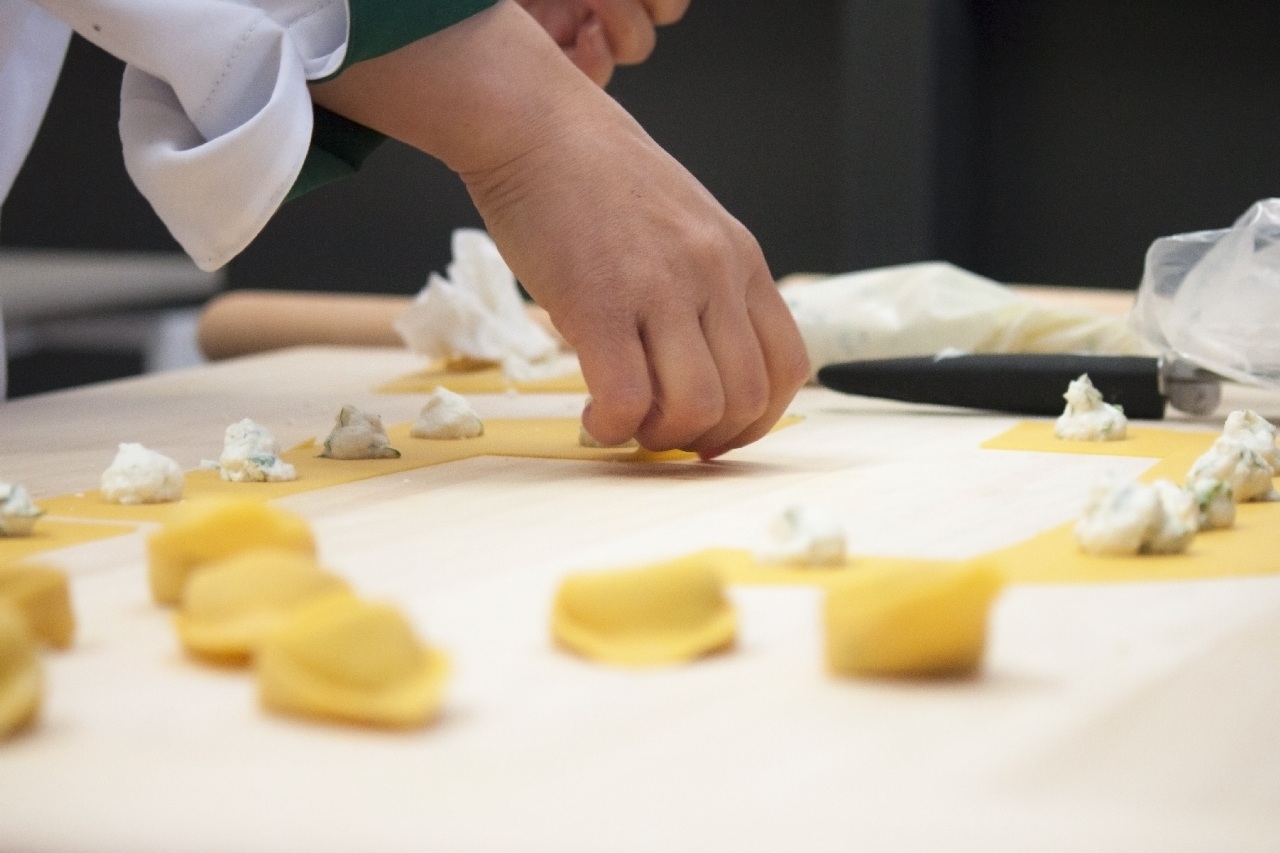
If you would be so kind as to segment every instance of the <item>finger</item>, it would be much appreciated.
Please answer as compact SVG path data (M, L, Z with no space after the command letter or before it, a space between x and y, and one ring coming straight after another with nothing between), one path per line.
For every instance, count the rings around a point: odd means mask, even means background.
M634 437L651 408L653 398L644 347L637 330L611 330L603 325L591 330L589 337L572 341L578 354L581 367L591 397L582 415L583 426L601 445L612 446L624 443Z
M656 35L654 24L646 7L635 0L588 0L588 4L603 25L615 62L621 65L636 64L645 60L652 52L656 43Z
M660 26L674 23L682 18L689 5L689 0L643 0L645 6L651 19L655 24Z
M598 18L592 15L579 27L573 44L565 49L569 59L594 82L602 87L608 83L615 68L615 62L604 27Z
M770 387L769 400L762 415L720 447L699 454L705 459L713 458L727 451L753 442L767 434L782 416L798 391L808 379L810 368L803 340L790 312L767 273L762 273L748 292L747 309L760 346Z
M717 370L696 315L667 315L654 319L643 331L653 393L653 404L636 433L637 440L647 449L656 451L691 447L721 420L724 408L724 396Z
M770 383L765 359L754 326L744 303L733 301L708 309L702 319L702 329L723 390L724 404L720 421L686 449L702 453L712 454L724 447L764 415L770 401Z

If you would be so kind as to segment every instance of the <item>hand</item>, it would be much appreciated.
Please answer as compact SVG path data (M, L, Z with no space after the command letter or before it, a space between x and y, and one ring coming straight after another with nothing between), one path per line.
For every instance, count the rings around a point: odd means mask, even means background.
M585 428L602 444L616 444L633 437L650 449L684 448L710 458L759 438L771 428L809 374L803 345L753 237L612 101L603 96L592 104L577 102L583 113L522 157L496 169L463 175L492 235L515 273L578 353L593 400L584 414Z
M682 18L690 0L517 0L538 21L576 66L601 87L609 81L616 66L642 63L652 53L656 40L655 27L672 23Z
M507 0L448 29L385 56L357 64L336 79L311 88L317 103L439 157L462 177L507 263L578 353L593 401L584 414L584 427L601 443L618 444L633 437L650 450L684 448L710 458L764 436L810 374L803 343L753 237L611 98L575 69L529 14Z

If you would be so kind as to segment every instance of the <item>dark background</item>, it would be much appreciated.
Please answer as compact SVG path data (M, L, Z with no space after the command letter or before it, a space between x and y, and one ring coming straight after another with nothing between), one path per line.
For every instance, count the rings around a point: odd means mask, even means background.
M663 30L651 61L618 73L609 90L758 237L775 274L840 271L927 259L944 259L1000 280L1120 288L1135 287L1147 245L1159 235L1228 225L1254 201L1280 190L1280 5L1273 0L1010 2L989 0L825 0L694 0L685 21ZM480 223L456 177L426 156L388 142L359 177L324 188L286 206L254 244L228 267L228 286L412 293L448 262L451 229ZM77 39L42 133L5 209L0 246L172 250L177 248L124 175L117 133L119 63Z

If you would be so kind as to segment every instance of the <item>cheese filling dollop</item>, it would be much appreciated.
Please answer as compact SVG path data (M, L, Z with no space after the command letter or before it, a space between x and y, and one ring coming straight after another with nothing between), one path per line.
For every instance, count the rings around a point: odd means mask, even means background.
M1194 493L1167 480L1158 480L1151 485L1108 478L1095 485L1075 529L1076 539L1082 550L1094 555L1123 556L1144 553L1167 554L1184 552L1199 529L1200 508Z
M400 452L390 446L390 441L380 416L364 412L355 406L349 404L343 406L336 417L335 426L325 441L322 456L337 459L392 459L400 457Z
M226 428L224 440L224 448L218 462L218 469L223 480L235 482L274 482L295 480L297 476L294 466L279 459L275 438L264 426L246 418Z
M113 463L101 474L100 487L103 498L109 502L130 505L179 501L183 495L184 477L182 469L173 459L136 443L120 443Z
M22 485L0 482L0 536L26 536L32 533L37 520L45 512L34 504L28 492Z
M1093 384L1087 374L1083 374L1071 382L1063 396L1066 401L1065 410L1055 423L1055 434L1059 439L1079 441L1107 441L1124 439L1127 431L1127 419L1120 407L1105 402L1102 395Z
M1280 475L1280 446L1276 445L1277 428L1267 420L1251 410L1236 410L1231 413L1226 420L1223 431L1223 436L1237 440L1256 452L1265 460L1272 469L1273 475Z
M1232 411L1226 420L1222 434L1206 452L1194 462L1187 476L1187 487L1196 495L1200 508L1201 529L1227 528L1234 524L1236 502L1280 499L1271 480L1280 470L1280 450L1275 443L1276 427L1251 410Z
M436 439L463 439L479 437L484 433L483 423L464 396L442 386L435 389L410 428L410 435L415 438Z
M800 505L786 507L770 526L771 540L760 555L767 560L801 566L839 566L844 564L846 555L846 537L842 526L832 515L816 507Z

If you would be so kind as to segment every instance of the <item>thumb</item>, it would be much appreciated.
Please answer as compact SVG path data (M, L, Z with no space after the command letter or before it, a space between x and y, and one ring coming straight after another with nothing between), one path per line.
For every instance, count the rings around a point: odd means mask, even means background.
M603 446L621 445L633 437L648 414L652 404L653 396L644 347L638 333L633 330L630 335L593 334L589 340L577 342L576 349L590 396L582 416L583 428Z

